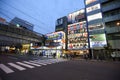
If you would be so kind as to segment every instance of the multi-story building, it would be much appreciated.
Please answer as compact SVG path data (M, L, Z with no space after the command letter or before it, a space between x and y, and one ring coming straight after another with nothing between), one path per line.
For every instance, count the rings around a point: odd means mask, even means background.
M120 41L120 37L119 39L120 35L120 7L119 3L120 4L119 0L85 0L86 15L87 17L87 23L89 34L89 38L90 48L93 49L92 51L94 58L96 54L95 51L95 49L99 51L97 56L96 57L100 55L103 56L105 56L105 54L101 54L101 50L99 49L105 49L105 47L109 47L113 49L120 49L120 45L118 44ZM104 53L103 51L102 53Z
M107 40L107 42L111 45L113 49L120 49L120 45L117 43L120 43L120 1L118 0L100 0L101 5L101 9L103 16L103 21L105 25L106 34Z
M101 10L101 6L99 0L85 0L86 10L87 22L88 26L89 36L90 48L95 49L99 49L104 48L104 47L106 44L106 39L105 30L105 26L103 22L103 19Z
M11 26L12 25L16 25L18 27L22 28L33 31L33 29L34 25L30 23L29 22L24 20L17 17L16 17L10 21Z
M88 36L86 22L85 9L81 9L81 10L74 12L68 15L68 43L67 41L68 46L68 50L70 50L70 52L75 54L82 55L90 53L89 52Z
M11 26L7 24L0 24L0 51L4 52L6 48L8 51L8 49L14 51L17 49L19 49L22 53L23 51L23 53L28 51L30 48L30 44L33 43L33 44L36 43L42 43L43 41L42 42L43 36L42 34L39 34L35 32L25 29L22 29L16 26Z
M56 20L55 31L57 32L58 31L62 31L66 32L67 28L66 28L68 21L67 22L67 17L65 16L63 17L62 17Z
M68 20L67 16L63 16L65 17L62 17L56 20L55 31L55 32L60 31L66 32L65 33L65 39L66 37L65 41L66 45L65 43L65 50L69 49L68 48L67 43L68 40L67 35L68 34L67 30L68 32L67 28Z

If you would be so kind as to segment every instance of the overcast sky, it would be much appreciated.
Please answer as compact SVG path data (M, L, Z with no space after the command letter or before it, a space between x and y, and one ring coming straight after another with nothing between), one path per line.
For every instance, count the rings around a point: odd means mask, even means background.
M31 23L34 24L34 31L44 34L48 33L56 31L55 30L55 23L56 19L61 18L59 17L67 16L68 14L81 9L84 8L84 0L0 0L0 17L1 17L5 18L8 22L15 17L18 17Z

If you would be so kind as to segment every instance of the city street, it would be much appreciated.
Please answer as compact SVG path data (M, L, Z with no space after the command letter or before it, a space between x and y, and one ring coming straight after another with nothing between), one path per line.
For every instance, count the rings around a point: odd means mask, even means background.
M0 76L2 79L3 80L119 80L120 78L119 73L120 75L120 62L116 62L102 61L94 61L78 60L74 60L56 59L25 59L21 58L21 59L17 57L18 58L12 58L9 56L0 56ZM5 57L4 59L3 61L3 57Z
M37 0L37 2L33 0L0 0L0 80L120 80L120 22L120 0Z

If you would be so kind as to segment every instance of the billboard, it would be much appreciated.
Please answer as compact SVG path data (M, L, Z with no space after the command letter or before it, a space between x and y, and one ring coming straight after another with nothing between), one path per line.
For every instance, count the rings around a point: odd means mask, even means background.
M96 5L86 8L86 11L87 13L95 10L100 9L100 4L96 4Z
M87 18L88 22L93 20L102 19L102 13L98 13L93 15L87 16Z
M58 40L63 38L64 36L64 32L60 31L61 32L56 32L48 34L46 34L46 39L49 40Z
M87 5L92 3L99 0L86 0L85 3Z
M56 21L56 25L59 25L63 24L63 18L58 19Z
M106 38L105 34L93 34L95 35L90 35L90 46L91 48L100 47L104 47L104 45L107 45Z
M97 30L104 29L104 27L102 23L97 23L99 24L90 25L88 26L89 30L90 31Z
M68 14L68 22L72 24L73 23L81 22L79 20L83 18L85 18L85 11L86 10L82 9L81 10Z
M46 36L46 39L45 46L49 46L54 47L59 46L63 46L63 50L65 47L65 33L62 31L58 31L60 32L55 32L44 35Z

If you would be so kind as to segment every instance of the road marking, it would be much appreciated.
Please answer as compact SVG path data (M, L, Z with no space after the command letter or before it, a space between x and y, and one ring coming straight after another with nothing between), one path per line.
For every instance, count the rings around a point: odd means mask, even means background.
M22 61L25 63L35 66L39 67L42 66L34 63L33 63L26 61Z
M37 61L43 63L47 64L51 64L53 63L48 60L39 60Z
M9 73L13 73L14 71L8 67L3 64L0 64L0 68L6 73L8 74Z
M52 63L44 61L40 60L42 61L38 61L38 62L46 64L52 64Z
M42 65L48 65L46 64L35 61L30 61L28 62L36 63Z
M13 63L8 63L9 65L21 71L24 70L25 70L27 69L20 66Z
M35 67L24 63L18 62L16 62L16 63L29 68L33 68Z

